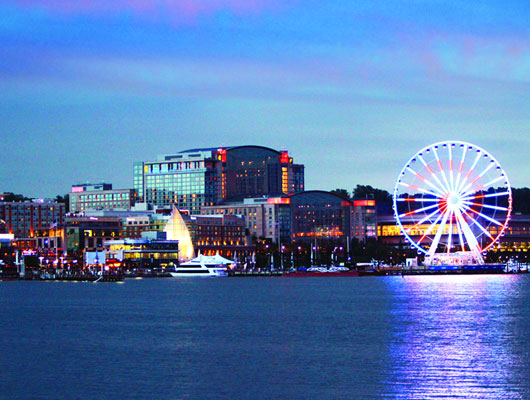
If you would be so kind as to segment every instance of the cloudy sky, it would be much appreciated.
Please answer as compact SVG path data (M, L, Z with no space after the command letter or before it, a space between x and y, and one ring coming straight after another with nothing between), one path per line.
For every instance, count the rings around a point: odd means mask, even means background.
M440 140L467 140L491 152L505 169L514 187L530 186L530 1L398 0L374 1L308 0L2 0L0 8L0 192L9 191L40 197L67 193L74 182L106 181L118 188L132 187L132 161L153 159L157 155L191 148L254 144L289 150L296 162L306 164L306 189L353 188L357 183L391 189L403 164L419 149Z

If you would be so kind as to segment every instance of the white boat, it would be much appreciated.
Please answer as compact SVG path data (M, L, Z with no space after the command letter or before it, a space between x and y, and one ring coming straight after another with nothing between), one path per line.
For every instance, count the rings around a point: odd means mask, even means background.
M189 261L176 266L174 271L168 271L172 277L223 277L228 276L227 269L229 265L234 264L234 262L224 258L219 255L209 256L200 255L197 257Z

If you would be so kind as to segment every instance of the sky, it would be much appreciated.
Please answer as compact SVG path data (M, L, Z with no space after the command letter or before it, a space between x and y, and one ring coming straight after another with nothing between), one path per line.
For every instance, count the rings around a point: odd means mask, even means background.
M0 4L0 191L21 193L31 197L52 197L69 192L72 183L109 181L116 188L132 188L132 163L191 148L255 144L289 151L295 162L304 164L307 190L351 189L360 183L391 190L404 163L420 149L437 141L456 140L468 141L489 151L503 166L513 187L530 186L530 1L388 0L384 2L329 0L70 0L3 0Z

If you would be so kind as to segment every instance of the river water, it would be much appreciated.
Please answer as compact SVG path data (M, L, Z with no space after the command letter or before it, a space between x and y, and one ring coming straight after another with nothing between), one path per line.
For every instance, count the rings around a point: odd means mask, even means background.
M127 280L123 283L22 282L0 282L0 399L11 399L530 399L530 275L477 275L473 276L428 276L340 278L201 278Z

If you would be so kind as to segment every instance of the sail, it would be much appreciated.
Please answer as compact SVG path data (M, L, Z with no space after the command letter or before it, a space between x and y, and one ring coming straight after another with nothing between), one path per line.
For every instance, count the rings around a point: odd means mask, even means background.
M166 238L169 240L179 240L179 262L184 262L194 258L194 249L188 229L180 213L174 206L172 212L172 213L163 231L166 232Z

